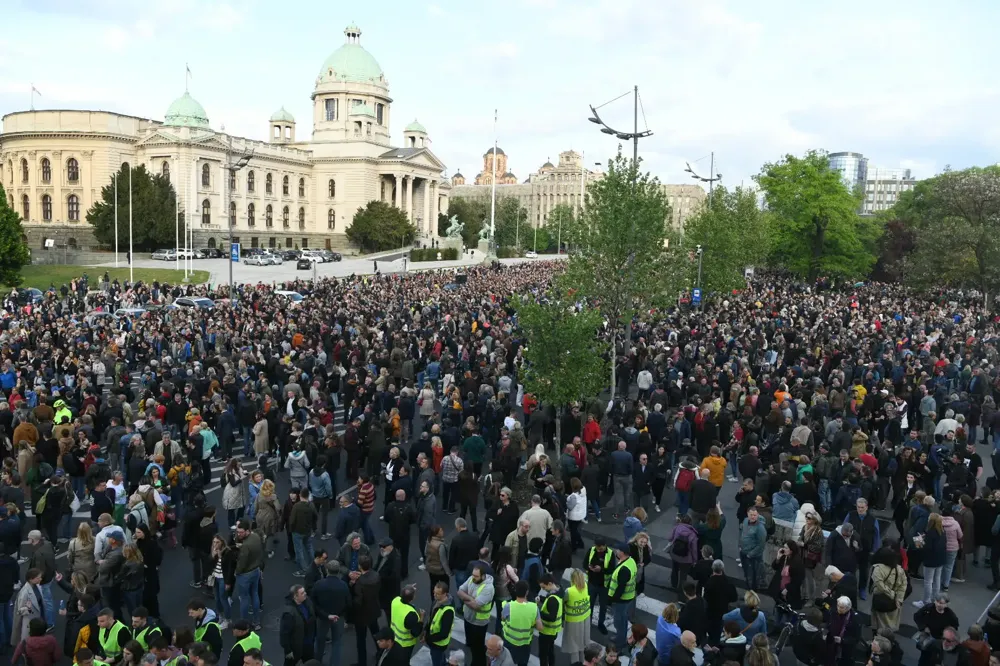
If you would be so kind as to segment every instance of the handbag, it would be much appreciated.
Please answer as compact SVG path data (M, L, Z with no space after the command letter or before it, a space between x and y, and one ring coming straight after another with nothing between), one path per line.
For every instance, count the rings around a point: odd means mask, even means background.
M886 613L897 610L897 605L894 597L888 595L877 591L872 598L872 611ZM897 566L893 572L893 583L891 587L894 589L898 580L899 567Z

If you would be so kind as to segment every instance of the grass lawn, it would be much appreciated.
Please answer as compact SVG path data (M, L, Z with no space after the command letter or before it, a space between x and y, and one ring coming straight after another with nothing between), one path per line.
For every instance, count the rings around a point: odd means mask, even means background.
M22 267L21 274L24 287L34 287L44 291L53 283L58 289L63 283L68 284L72 279L80 277L85 273L89 276L91 288L96 288L98 280L106 271L113 281L116 277L121 283L129 279L129 270L128 266L117 268L109 268L89 266L55 265L31 265ZM146 283L156 280L169 283L180 283L184 277L184 270L164 269L134 268L134 279ZM192 273L191 282L196 284L207 282L210 276L209 271L197 270Z

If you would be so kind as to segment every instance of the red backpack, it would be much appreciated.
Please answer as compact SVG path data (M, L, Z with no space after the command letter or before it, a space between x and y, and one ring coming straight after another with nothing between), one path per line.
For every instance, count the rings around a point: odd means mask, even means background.
M675 487L677 491L686 492L690 490L695 478L693 469L681 468L677 477Z

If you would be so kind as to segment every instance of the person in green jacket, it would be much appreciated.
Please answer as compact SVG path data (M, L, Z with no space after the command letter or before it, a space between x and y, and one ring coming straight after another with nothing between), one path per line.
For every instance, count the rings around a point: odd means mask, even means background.
M475 429L471 429L462 446L462 450L467 462L471 463L474 473L478 478L481 474L487 448L487 446L484 440Z

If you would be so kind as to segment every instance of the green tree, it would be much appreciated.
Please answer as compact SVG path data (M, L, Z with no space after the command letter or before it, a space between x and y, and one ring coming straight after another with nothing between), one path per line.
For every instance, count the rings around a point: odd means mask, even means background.
M681 280L682 262L678 260L678 243L669 226L671 209L666 195L657 179L639 171L640 164L619 155L609 161L606 177L588 185L583 224L590 229L589 240L570 256L567 268L561 279L567 287L579 289L582 295L597 306L610 325L611 333L616 336L626 327L624 345L628 347L631 322L641 311L675 302Z
M599 310L587 308L578 311L573 298L564 298L554 291L539 301L528 298L515 298L514 304L518 317L518 325L526 339L523 381L526 391L534 394L544 403L557 406L561 412L568 403L597 395L604 388L607 377L607 342L598 334L604 322ZM562 418L556 420L557 431Z
M363 251L376 252L397 248L412 243L416 235L416 228L408 220L403 211L386 202L373 200L364 207L359 207L347 232L349 240L359 246Z
M766 206L772 214L772 256L776 263L811 281L822 275L849 277L867 276L876 259L876 246L880 228L874 219L859 217L860 193L851 193L844 183L839 172L831 168L826 152L810 151L802 159L789 154L778 162L765 164L755 180L764 192Z
M587 241L587 231L582 224L583 220L577 216L573 207L567 204L558 204L549 212L546 227L549 231L551 237L556 243L560 240L564 246L579 246Z
M743 271L746 266L761 266L768 257L769 245L769 231L766 213L759 208L755 190L738 187L731 191L719 186L714 188L711 200L706 200L705 205L687 220L684 226L683 247L689 256L694 256L700 244L702 251L702 287L704 291L728 291L746 286ZM697 260L690 263L690 279L693 286L697 275Z
M528 249L535 250L540 253L555 252L556 244L556 238L547 227L541 227L536 229L529 229L527 240L521 242Z
M891 213L913 231L915 238L913 251L903 264L904 279L918 286L941 284L974 286L982 292L987 306L991 295L1000 289L1000 165L953 171L948 170L938 176L918 182L912 191L903 193Z
M24 232L20 217L17 212L8 205L7 196L1 183L0 186L0 280L6 286L17 286L21 280L19 272L22 267L30 261L30 254L24 239Z
M165 247L173 247L177 232L175 215L177 211L176 194L168 178L148 172L143 164L131 170L132 212L132 246L135 251L147 251ZM114 178L102 188L101 197L87 212L86 219L92 225L96 239L104 245L113 246L115 241L115 188L117 183L118 197L118 235L119 249L128 248L129 192L129 170L124 164ZM185 228L182 216L180 223L179 237L184 238ZM215 215L220 219L224 218L224 211L216 211Z
M495 224L496 243L497 247L509 247L530 248L530 243L532 231L530 224L528 210L522 207L518 199L512 196L498 196L496 203ZM490 219L487 215L487 226Z

